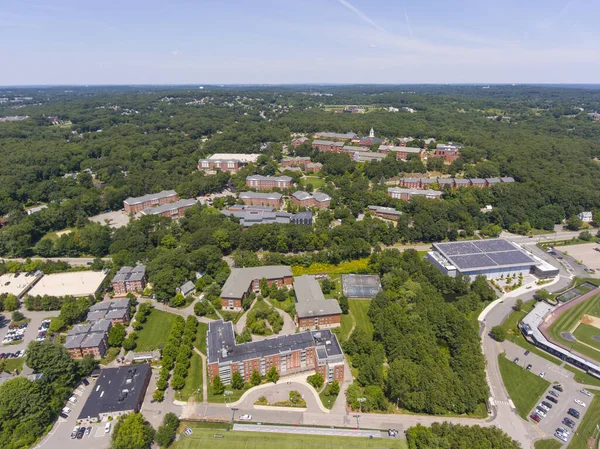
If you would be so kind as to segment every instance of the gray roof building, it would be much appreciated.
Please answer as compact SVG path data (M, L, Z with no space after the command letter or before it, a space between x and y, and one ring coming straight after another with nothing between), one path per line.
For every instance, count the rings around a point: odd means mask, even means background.
M494 185L500 183L502 183L501 182L500 178L485 178L485 179L489 186Z
M303 275L295 278L293 283L296 306L296 312L299 318L306 318L330 315L341 315L342 311L336 299L326 299L323 294L320 285L314 276L307 275Z
M288 277L292 278L292 271L290 266L261 266L260 267L238 268L232 268L231 273L227 280L223 286L221 294L222 297L231 298L242 299L249 289L253 281L265 278L268 280L275 279L280 279Z
M134 267L125 266L120 269L112 280L112 283L120 282L135 281L140 281L145 278L145 273L146 267L143 265L139 265Z
M378 206L374 205L370 205L369 204L368 209L376 213L380 213L390 215L402 216L402 212L395 209L391 207Z
M352 132L343 133L327 132L319 132L314 135L321 138L344 139L354 139L358 137L358 135Z
M291 176L283 175L278 177L272 176L255 175L251 175L246 178L247 181L264 181L285 182L291 182L293 178L289 177Z
M325 140L315 139L312 143L313 147L315 145L319 145L332 146L341 148L345 146L343 142L338 142Z
M251 210L236 211L226 210L222 210L221 213L225 215L239 218L241 226L248 227L259 224L271 224L275 223L282 224L312 224L312 212L300 212L296 214L293 214L281 211L269 212L271 211L257 210L253 209Z
M343 353L335 335L328 329L316 331L312 331L274 337L242 344L236 345L232 322L210 321L207 336L207 355L209 364L214 363L224 364L241 362L247 360L258 359L272 355L292 352L316 346L318 362L343 362Z
M510 177L502 177L500 178L503 183L513 183L515 182L514 178Z
M173 190L162 191L157 193L144 195L139 197L130 197L123 201L126 204L131 205L143 203L148 201L157 200L174 196L178 194Z
M181 199L181 200L174 202L161 205L155 207L151 207L143 209L141 213L144 215L156 215L161 214L167 212L178 210L181 208L188 208L193 206L197 204L197 199Z
M195 286L193 282L189 281L185 283L179 288L180 292L183 296L187 296L195 292Z
M119 414L139 411L151 376L150 364L139 364L125 367L103 369L94 386L78 418L79 420L86 419L100 420L105 416L115 416Z

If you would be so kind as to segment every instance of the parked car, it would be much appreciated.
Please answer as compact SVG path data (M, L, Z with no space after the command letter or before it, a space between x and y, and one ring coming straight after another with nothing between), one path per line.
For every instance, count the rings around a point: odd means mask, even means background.
M526 368L527 371L528 369L528 371L532 369L532 364L528 364Z
M561 385L559 384L555 385L554 384L552 388L560 392L563 392L564 391Z
M541 403L537 406L539 407L546 411L549 411L550 409L550 407L547 407L545 404Z
M552 404L546 401L543 401L542 404L543 405L550 409L552 408Z
M568 410L568 414L572 416L577 419L581 418L580 417L580 412L575 409L571 408Z
M569 436L570 434L570 432L566 429L562 427L560 427L556 429L556 432L559 433L564 434L562 435Z
M530 351L528 350L526 350L524 354L525 356L529 355Z
M591 396L591 393L588 391L584 389L581 389L580 392L585 395L589 397Z
M85 434L86 436L90 434L91 432L92 427L91 429L91 427L87 427L85 431Z
M80 427L77 433L76 438L78 439L82 439L85 433L85 427Z
M185 436L190 436L193 432L191 428L185 428L184 432L183 432Z
M559 403L557 402L559 401L555 398L551 396L546 396L546 399L551 402L555 404Z
M105 426L105 433L106 433L110 432L111 428L111 422L107 422Z
M77 402L77 398L75 396L71 396L68 400L68 402L73 403L71 404L76 404Z
M77 425L73 430L71 434L71 439L75 439L77 436L78 430L79 432L79 428Z
M539 423L541 419L540 416L534 413L533 412L530 416L530 418L536 422L538 422Z
M244 414L239 417L239 420L244 421L250 421L252 418L253 417L249 414Z
M582 401L578 399L575 399L574 402L579 405L585 408L586 406L586 404Z
M90 385L89 384L89 381L88 380L84 378L83 380L82 378L82 383L86 386Z
M64 407L62 410L62 412L68 415L72 412L72 411L73 410L68 407Z
M549 390L548 393L553 396L558 398L560 396L557 392L553 390Z
M519 362L519 358L517 356L513 361L515 364Z
M544 378L546 374L545 372L542 372L538 375L542 378Z
M536 409L536 413L542 417L545 417L546 415L546 410L539 406L537 406Z
M567 438L563 434L555 433L554 436L560 440L564 442L567 442Z
M564 424L570 428L572 429L574 427L575 423L574 421L567 417L565 417L562 422Z

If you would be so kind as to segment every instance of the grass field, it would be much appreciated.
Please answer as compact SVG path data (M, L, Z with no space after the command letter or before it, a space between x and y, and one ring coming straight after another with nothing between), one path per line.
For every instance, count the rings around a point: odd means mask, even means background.
M535 446L534 444L535 449L559 449L562 447L562 443L556 440L552 439L542 439L544 440L539 440L535 442Z
M143 328L138 333L137 346L136 351L141 352L162 348L164 345L176 315L155 309L152 309Z
M212 387L209 383L208 388L208 396L207 398L208 402L217 403L231 403L236 401L242 396L244 392L251 388L251 384L245 383L243 390L236 390L227 386L225 391L232 391L232 395L227 398L224 394L216 395L212 393Z
M324 407L328 409L331 409L334 405L339 396L340 395L336 396L327 395L325 394L329 391L330 387L328 384L319 395L319 397Z
M369 335L373 335L373 326L367 314L371 301L369 300L361 300L351 299L349 301L350 311L356 321L356 328L362 329Z
M300 185L305 186L308 184L312 184L313 188L317 189L325 185L325 180L322 178L314 176L306 176L308 177L304 177L300 178Z
M392 439L373 439L352 437L304 435L232 431L228 432L223 429L217 429L195 428L190 425L194 433L189 437L184 437L170 447L178 449L198 449L210 446L213 449L344 449L380 448L407 449L406 440L400 438ZM222 437L214 437L218 434Z
M591 298L566 311L548 328L548 333L553 340L596 361L600 362L600 352L578 342L574 342L564 339L561 335L562 332L570 332L577 324L583 315L596 308L600 302L600 295L596 295Z
M522 418L527 419L528 414L549 386L549 382L511 362L502 353L498 358L500 370L504 384L519 414Z
M293 266L292 271L294 276L297 276L305 274L342 274L357 273L361 270L366 270L369 260L368 258L355 260L341 263L336 265L332 264L316 263L312 264L308 267L298 266Z
M595 348L600 352L600 341L596 340L591 337L600 337L600 329L594 326L584 324L580 324L575 331L574 335L578 340L591 346Z
M345 341L350 337L350 332L355 324L355 320L354 316L351 311L346 315L341 315L341 325L339 329L336 333L340 342L340 343Z
M194 346L201 352L206 355L206 336L208 329L208 324L200 321L197 329L196 338L194 342Z
M15 369L20 373L22 370L24 362L24 358L22 357L20 358L16 358L5 360L5 366L4 371L9 372L7 373L12 373Z
M598 301L596 301L592 308L586 313L589 315L591 315L600 318L600 300Z
M588 449L589 447L587 443L589 438L594 432L596 425L600 424L600 398L598 395L600 392L594 390L595 397L588 406L588 409L577 429L577 431L572 437L567 449Z
M202 386L203 382L202 375L202 359L197 353L193 352L192 354L190 367L188 371L188 374L185 385L183 389L175 393L175 399L182 401L186 401L199 390L200 394L196 397L202 400Z

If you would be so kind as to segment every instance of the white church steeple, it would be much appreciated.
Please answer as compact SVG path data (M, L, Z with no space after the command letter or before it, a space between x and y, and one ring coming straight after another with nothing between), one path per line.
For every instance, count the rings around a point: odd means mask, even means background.
M370 138L374 138L375 137L374 130L375 129L371 128L369 135Z

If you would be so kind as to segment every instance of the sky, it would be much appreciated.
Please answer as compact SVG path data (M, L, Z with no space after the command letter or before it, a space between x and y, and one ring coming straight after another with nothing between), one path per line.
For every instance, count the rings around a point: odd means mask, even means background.
M0 0L0 85L137 84L200 84L374 83L600 83L600 0L181 0L113 0L93 1L71 0Z

